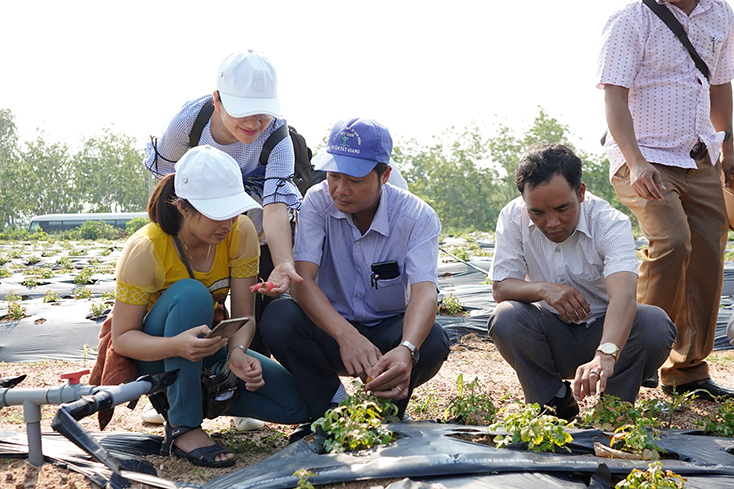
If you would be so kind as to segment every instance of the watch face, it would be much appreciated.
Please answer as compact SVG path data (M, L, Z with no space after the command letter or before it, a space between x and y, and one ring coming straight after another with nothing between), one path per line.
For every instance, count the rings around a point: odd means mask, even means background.
M614 344L610 343L605 343L601 345L600 344L599 350L606 354L615 356L619 350Z

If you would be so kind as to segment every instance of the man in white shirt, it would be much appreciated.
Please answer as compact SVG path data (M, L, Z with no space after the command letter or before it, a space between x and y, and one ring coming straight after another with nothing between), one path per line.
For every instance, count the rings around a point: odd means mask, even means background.
M675 336L675 327L661 308L636 303L637 259L629 219L606 202L585 191L580 158L562 144L531 147L516 169L516 185L521 195L502 209L497 223L495 255L490 273L493 295L498 305L488 323L488 333L505 359L516 370L526 401L550 407L559 418L571 419L579 413L577 401L602 391L634 403L642 381L656 371L668 355ZM565 379L574 378L573 390Z
M639 302L660 306L677 326L678 334L673 351L661 370L662 390L667 393L700 390L707 399L734 396L734 390L713 383L705 360L713 348L723 277L723 260L728 222L721 186L722 170L725 184L729 188L734 167L734 146L731 139L725 140L732 129L732 98L731 81L734 77L734 47L732 43L733 11L724 0L656 0L680 22L696 52L706 64L709 76L698 69L690 53L667 25L644 3L635 1L611 16L604 30L598 73L598 86L604 89L607 122L610 135L605 144L610 161L610 178L620 201L634 213L650 245L643 253L637 292Z

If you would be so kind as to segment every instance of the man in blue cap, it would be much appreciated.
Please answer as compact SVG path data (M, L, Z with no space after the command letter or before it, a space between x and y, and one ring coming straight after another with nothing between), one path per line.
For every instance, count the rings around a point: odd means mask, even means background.
M273 302L266 310L259 326L276 359L292 373L307 404L312 421L318 418L333 404L343 400L345 392L338 375L357 376L367 382L366 388L381 397L393 399L399 408L398 417L403 416L414 387L427 381L437 373L449 353L449 340L442 328L436 323L438 238L441 228L438 216L426 203L412 194L387 183L391 170L388 164L393 142L388 130L374 120L357 118L338 122L331 131L325 156L316 163L316 169L328 172L326 181L310 189L303 202L294 252L295 267L304 282L291 284L292 298ZM309 433L305 428L291 436L292 441Z

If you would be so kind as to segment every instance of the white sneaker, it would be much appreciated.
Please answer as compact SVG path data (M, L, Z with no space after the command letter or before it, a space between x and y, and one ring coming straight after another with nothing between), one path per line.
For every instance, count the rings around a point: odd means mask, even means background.
M146 423L157 424L164 424L165 420L161 414L157 412L153 406L149 404L146 406L141 414L142 421Z
M246 417L232 417L232 423L235 429L239 431L253 431L258 430L264 427L265 423L262 421L257 419Z

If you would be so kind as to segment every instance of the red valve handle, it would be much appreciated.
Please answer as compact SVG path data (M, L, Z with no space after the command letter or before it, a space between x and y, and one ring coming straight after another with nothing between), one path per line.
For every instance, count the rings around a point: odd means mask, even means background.
M61 379L69 379L69 384L79 384L81 377L90 373L91 370L85 369L79 371L61 374Z

